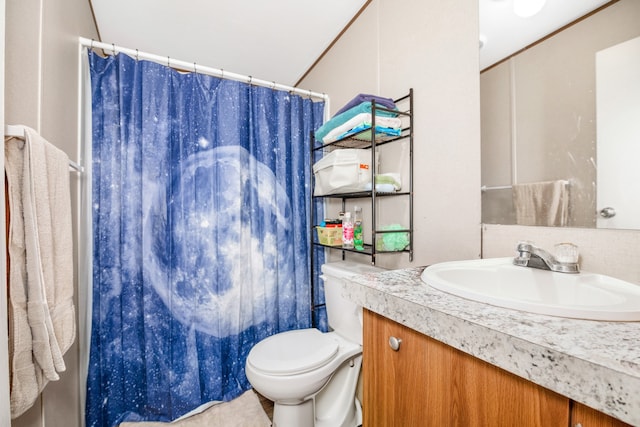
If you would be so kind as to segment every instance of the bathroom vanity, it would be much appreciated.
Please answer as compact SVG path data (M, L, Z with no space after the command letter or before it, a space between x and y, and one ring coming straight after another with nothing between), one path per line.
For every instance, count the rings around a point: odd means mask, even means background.
M640 322L602 322L553 317L500 308L454 296L433 288L420 280L421 267L354 277L344 283L344 295L365 308L364 325L364 426L450 425L481 426L505 425L594 427L640 425Z

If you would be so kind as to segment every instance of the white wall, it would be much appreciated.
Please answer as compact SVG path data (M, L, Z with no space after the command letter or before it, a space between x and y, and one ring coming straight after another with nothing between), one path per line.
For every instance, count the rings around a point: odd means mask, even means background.
M8 0L6 6L6 25L5 76L5 122L9 124L23 124L35 129L48 140L66 152L72 160L77 158L77 122L78 36L98 39L88 0ZM55 427L72 427L81 425L81 413L79 392L82 386L79 376L78 340L65 355L67 371L61 375L61 381L49 383L38 401L29 411L12 422L12 427ZM72 174L72 202L75 213L77 176ZM0 418L1 426L8 425Z
M332 114L358 93L372 93L394 98L404 95L411 86L414 90L414 244L415 256L412 264L406 255L380 255L377 264L386 267L400 267L424 265L446 260L476 258L480 256L480 134L478 36L478 6L476 0L404 0L400 2L391 0L374 0L301 83L302 87L330 94Z

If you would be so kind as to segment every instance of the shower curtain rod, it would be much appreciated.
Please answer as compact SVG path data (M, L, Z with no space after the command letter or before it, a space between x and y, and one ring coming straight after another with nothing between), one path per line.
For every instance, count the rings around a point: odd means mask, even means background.
M232 80L241 81L247 83L291 92L303 96L323 99L325 102L325 111L328 111L329 96L325 94L281 84L223 70L199 65L194 62L189 62L178 60L165 56L142 52L136 49L132 49L80 37L79 40L81 45L92 49L97 48L112 52L115 56L116 53L124 53L137 59L143 59L166 65L176 69L187 70L199 73Z

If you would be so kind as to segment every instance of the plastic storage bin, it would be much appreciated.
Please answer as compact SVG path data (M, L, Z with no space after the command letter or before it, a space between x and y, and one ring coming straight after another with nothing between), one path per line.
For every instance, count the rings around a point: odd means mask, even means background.
M371 182L371 172L370 168L371 158L371 151L367 149L339 149L333 151L325 156L313 165L313 170L315 179L314 196L352 192L365 191Z

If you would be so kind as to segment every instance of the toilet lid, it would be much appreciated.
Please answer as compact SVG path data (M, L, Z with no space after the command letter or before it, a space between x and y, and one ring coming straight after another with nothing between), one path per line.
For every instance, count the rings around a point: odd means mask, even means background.
M316 369L326 364L335 357L338 351L338 343L330 337L316 329L302 329L277 334L263 340L254 346L250 353L249 360L254 367L266 373L274 375L286 375L302 373Z

